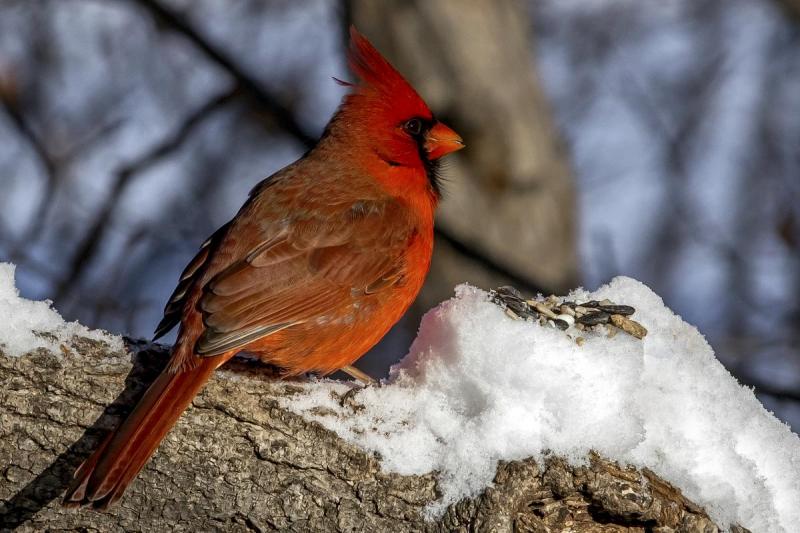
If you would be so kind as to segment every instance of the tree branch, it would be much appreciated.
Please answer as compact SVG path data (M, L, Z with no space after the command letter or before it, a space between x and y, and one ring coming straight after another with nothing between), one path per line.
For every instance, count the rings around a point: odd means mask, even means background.
M118 202L131 179L141 172L151 167L182 146L193 130L211 114L231 101L239 94L237 87L210 100L186 117L174 133L136 160L120 168L113 177L109 194L93 223L79 244L65 275L56 287L55 300L61 300L81 276L84 268L95 255L101 245Z
M501 277L506 279L511 284L525 292L533 294L549 294L551 291L536 282L529 279L523 274L494 260L489 254L485 254L466 244L444 228L440 226L435 229L436 237L447 244L462 256L477 263Z
M31 229L25 233L29 236L40 226L55 193L58 177L58 167L55 160L50 154L47 148L30 126L23 115L13 95L0 88L0 103L22 138L24 138L33 151L40 163L44 171L45 181L44 192L37 206L31 219ZM21 241L28 241L24 237Z
M436 475L404 476L382 472L378 459L280 406L282 399L304 393L294 383L266 378L262 367L239 361L226 366L227 371L218 373L198 396L119 503L106 512L60 507L60 497L74 470L106 434L128 412L166 362L166 353L159 348L140 350L132 360L96 341L75 338L56 354L43 350L13 359L0 353L0 464L4 465L0 487L0 529L27 531L62 530L223 531L390 531L397 532L494 531L614 531L631 533L644 530L718 531L703 511L651 472L624 468L593 455L586 466L574 467L553 456L540 465L530 459L499 464L493 486L479 496L452 504L438 520L425 520L423 509L437 498ZM132 342L132 347L146 348L148 344Z
M308 148L314 147L317 137L306 131L299 123L289 108L284 105L274 96L263 88L260 83L241 68L219 48L214 46L205 38L170 9L155 0L137 0L139 4L146 8L155 18L185 37L194 45L204 52L208 58L235 78L241 88L262 108L274 119L281 128L290 134Z

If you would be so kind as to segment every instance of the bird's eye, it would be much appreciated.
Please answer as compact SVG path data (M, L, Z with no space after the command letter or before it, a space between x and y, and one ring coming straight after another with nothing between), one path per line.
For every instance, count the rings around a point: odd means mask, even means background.
M407 133L413 136L421 134L422 128L422 121L417 118L412 118L404 123L403 128Z

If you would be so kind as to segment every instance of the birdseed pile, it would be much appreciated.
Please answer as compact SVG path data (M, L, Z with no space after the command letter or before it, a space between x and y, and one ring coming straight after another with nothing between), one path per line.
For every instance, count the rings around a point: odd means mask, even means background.
M567 331L571 326L580 331L592 331L612 337L621 331L639 339L645 338L648 329L630 317L637 311L632 306L617 304L607 299L577 302L551 295L545 298L527 299L515 287L503 286L489 292L490 300L504 309L507 316L515 320L522 320L536 322L543 326L549 326ZM574 340L581 345L585 339L579 336Z

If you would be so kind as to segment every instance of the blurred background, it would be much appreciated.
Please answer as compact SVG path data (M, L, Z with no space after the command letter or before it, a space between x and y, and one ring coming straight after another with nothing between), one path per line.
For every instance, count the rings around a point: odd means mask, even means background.
M359 366L378 377L405 354L424 311L452 294L453 285L466 281L487 289L507 282L527 293L562 293L579 284L592 289L620 274L636 277L662 295L667 304L704 333L726 367L796 430L800 430L800 0L673 0L662 2L623 0L381 0L0 0L0 260L17 263L17 283L26 298L52 299L63 316L115 332L149 337L180 272L203 240L237 211L253 184L300 156L317 138L345 91L331 77L348 78L344 54L346 27L354 22L409 78L440 118L464 136L468 148L450 158L431 276L412 313Z

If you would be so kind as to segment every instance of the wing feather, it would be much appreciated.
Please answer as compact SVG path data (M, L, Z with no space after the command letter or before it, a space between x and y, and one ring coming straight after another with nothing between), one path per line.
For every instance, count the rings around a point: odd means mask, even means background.
M290 324L275 324L277 325L259 326L255 326L247 328L242 328L231 335L218 335L213 329L207 329L201 336L195 346L195 352L199 355L208 357L226 352L254 341L289 327Z
M206 286L200 304L206 329L196 344L196 353L205 356L215 355L238 348L293 325L334 315L356 295L362 297L387 289L402 280L404 269L403 255L409 240L413 236L415 225L409 209L395 200L358 201L324 215L298 217L284 225L277 236L266 235L242 259L212 278Z
M168 300L164 310L164 315L157 327L154 334L153 340L160 338L176 326L180 321L188 290L195 282L197 277L207 263L209 258L212 243L219 241L225 233L230 224L225 224L217 230L201 245L200 249L181 274L178 285Z

